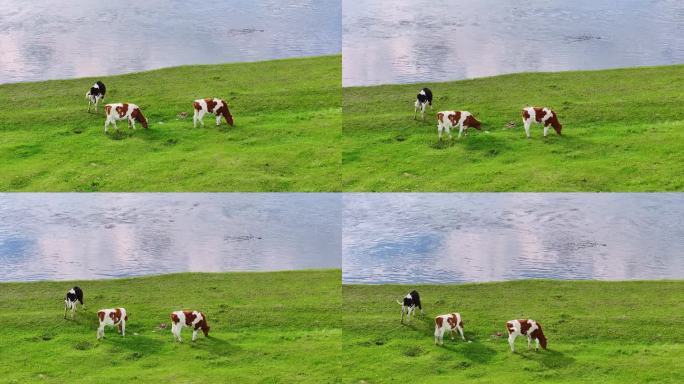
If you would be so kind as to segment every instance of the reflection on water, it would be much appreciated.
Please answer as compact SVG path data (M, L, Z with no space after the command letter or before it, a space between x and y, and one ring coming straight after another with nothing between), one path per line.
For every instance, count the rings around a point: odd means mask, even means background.
M341 268L341 197L335 194L237 193L201 194L195 193L173 194L129 194L125 193L69 194L22 194L0 194L0 281L90 279L189 271L217 272L222 271L259 271L325 268Z
M37 3L20 0L2 0L0 7L0 83L116 74L186 64L207 64L240 61L251 61L339 53L341 49L341 5L339 0L301 0L217 1L120 0L112 2L83 0L48 0Z
M519 72L591 69L684 63L684 2L672 0L635 1L584 0L536 0L514 1L492 0L378 0L356 1L344 0L343 8L343 86L452 80Z
M475 282L535 278L621 280L632 279L684 279L684 194L609 194L541 193L453 194L409 193L405 194L345 194L343 201L343 282L348 284L403 283L438 283Z

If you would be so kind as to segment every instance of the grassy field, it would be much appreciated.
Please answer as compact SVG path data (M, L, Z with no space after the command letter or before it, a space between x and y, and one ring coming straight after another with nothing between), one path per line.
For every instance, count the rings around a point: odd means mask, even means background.
M375 286L343 286L343 319L343 369L347 383L394 383L407 381L425 383L465 382L480 383L684 383L684 294L684 281L606 282L587 281L581 282L536 280L497 283L410 287L389 285ZM511 353L507 341L505 321L518 318L532 318L540 322L548 339L548 350L537 352L526 349L526 338L517 338L516 353ZM473 343L445 338L444 347L434 346L434 316L459 311L464 319L465 337ZM400 324L400 306L394 301L403 297L413 287L420 292L426 315L415 318L407 325ZM495 336L497 332L505 333L501 338Z
M684 65L672 66L595 71L548 73L526 73L452 82L343 88L343 191L684 191L684 91ZM438 144L435 115L438 110L469 110L483 122L483 132L473 131L464 139ZM563 137L557 137L553 131L547 140L542 139L542 126L532 126L532 140L526 140L521 119L521 108L528 105L548 106L556 110L563 126ZM413 120L413 104L417 91L425 85L434 92L434 113L427 113L425 122ZM514 128L506 129L507 122L516 123Z
M309 58L219 65L184 66L118 76L0 85L0 191L340 191L341 56ZM129 102L139 105L150 122L150 130L144 130L138 123L136 132L129 132L124 121L119 122L120 133L103 134L104 114L87 113L86 92L97 78L107 85L106 103ZM225 123L218 129L212 117L205 116L205 128L192 129L192 100L204 97L219 97L227 100L235 120L235 126L230 128ZM179 112L189 112L186 120L179 117Z
M331 383L339 376L340 330L339 315L341 298L340 270L261 273L192 273L112 280L65 282L3 283L0 288L0 383L90 383L114 381L118 383L211 383L228 382L251 383ZM186 327L183 332L183 343L175 343L170 330L169 312L179 309L196 309L204 312L211 327L210 337L206 338L200 333L196 342L191 342L191 333ZM104 341L96 341L97 309L124 305L130 315L124 339L112 328L106 328ZM63 294L76 283L84 290L86 310L78 312L75 321L63 320ZM169 325L166 329L160 329L161 322Z

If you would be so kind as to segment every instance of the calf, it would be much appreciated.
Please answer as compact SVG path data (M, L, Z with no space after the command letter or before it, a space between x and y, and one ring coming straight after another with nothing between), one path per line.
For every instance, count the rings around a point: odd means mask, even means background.
M416 100L414 104L414 119L416 119L417 112L420 108L421 113L421 117L424 121L424 113L427 105L429 105L432 111L432 102L433 96L431 90L428 88L423 88L418 94Z
M562 126L558 120L555 112L549 108L545 107L525 107L522 111L522 116L526 135L529 140L530 136L530 127L533 122L544 125L544 137L547 138L549 126L552 126L558 135L561 135Z
M463 333L463 323L461 315L458 313L452 313L450 314L442 315L435 317L435 344L443 345L443 337L446 330L449 329L450 333L451 339L454 340L454 332L457 330L461 336L461 337L465 342L466 340Z
M75 286L66 293L64 311L64 319L66 319L66 314L68 309L72 310L71 311L71 317L73 321L77 309L77 305L80 301L80 305L84 306L83 297L83 291L77 286Z
M100 81L98 81L92 85L90 89L86 94L86 98L88 101L88 112L90 111L91 105L95 105L95 110L97 113L97 106L99 102L104 99L106 93L106 89L105 85Z
M193 125L196 129L198 121L204 128L203 118L206 113L210 113L216 115L216 125L219 126L221 117L224 117L228 125L233 126L234 122L233 117L230 112L227 104L224 100L215 98L196 99L193 103L194 114L193 117Z
M104 330L105 326L115 326L118 328L118 332L125 336L125 325L128 318L126 310L123 308L115 308L111 309L102 309L98 311L99 325L97 332L97 340L104 338Z
M403 323L404 315L406 312L408 321L410 321L410 316L414 311L417 306L420 310L422 315L423 312L419 294L416 290L413 290L404 297L402 302L396 301L402 306L401 315L401 323Z
M459 139L464 131L467 133L467 128L471 127L480 130L481 124L470 112L464 111L442 111L437 114L438 126L438 135L440 142L441 140L443 130L445 129L451 140L451 134L450 129L453 127L460 126L458 137Z
M195 341L197 336L198 330L201 329L205 336L208 337L210 328L203 313L198 311L176 311L171 313L172 331L176 341L181 342L181 331L183 327L189 327L193 328L193 332L192 341Z
M527 336L528 342L528 349L531 349L531 340L534 339L536 344L535 350L538 350L540 345L545 350L547 346L547 340L542 330L541 324L540 324L533 320L529 319L520 319L518 320L511 320L506 323L509 335L508 340L512 352L515 352L515 348L514 343L516 338L521 335Z
M112 124L118 130L116 123L117 120L128 120L128 127L135 129L135 121L140 122L143 127L147 129L148 127L148 122L137 105L128 103L116 103L114 104L107 104L105 107L106 119L104 127L104 132L106 133L110 124Z

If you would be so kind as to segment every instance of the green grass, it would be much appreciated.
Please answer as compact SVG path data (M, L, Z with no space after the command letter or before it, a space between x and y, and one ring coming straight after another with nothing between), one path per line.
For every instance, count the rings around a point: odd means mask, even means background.
M340 191L341 59L340 55L261 62L177 67L117 76L0 85L0 191ZM119 122L120 133L103 134L104 114L87 113L86 92L97 78L107 85L106 103L129 102L139 105L150 122L150 129L130 132L123 121ZM229 128L225 123L218 129L212 117L205 116L205 128L192 128L192 101L203 97L221 97L228 101L236 126ZM179 112L189 112L188 119L178 119Z
M261 273L190 273L100 281L0 283L0 383L94 383L98 382L137 383L320 383L333 382L340 374L339 360L341 329L339 318L341 296L340 270ZM179 309L196 309L204 312L211 327L210 337L206 338L200 333L196 342L191 342L191 332L185 327L182 343L175 343L169 328L159 329L160 323L170 324L169 313ZM96 341L97 309L124 306L129 314L125 338L108 326L104 341ZM63 294L76 283L84 290L86 309L78 312L75 321L63 320Z
M342 348L344 383L393 383L409 381L424 383L531 383L684 383L684 297L684 281L613 282L529 280L516 282L412 287L391 285L343 286L343 344ZM516 353L511 353L507 341L505 321L518 318L533 318L541 323L548 339L548 351L527 351L526 339L517 338ZM445 338L444 347L434 346L434 316L459 311L464 319L465 337L473 343ZM395 302L414 287L420 292L426 315L413 318L408 325L400 324L400 306ZM497 332L505 333L500 339L495 336Z
M525 73L453 82L344 88L343 93L342 188L346 191L684 191L684 91L684 65L672 66L594 71L547 73ZM485 132L472 131L467 138L443 144L438 143L435 115L438 110L469 110L482 121ZM563 137L556 137L552 129L549 139L543 140L541 126L532 126L532 140L526 140L521 120L521 108L528 105L548 106L556 110L563 126ZM413 101L421 86L430 86L435 96L433 113L427 113L425 122L413 120ZM517 124L514 129L504 129L510 120Z

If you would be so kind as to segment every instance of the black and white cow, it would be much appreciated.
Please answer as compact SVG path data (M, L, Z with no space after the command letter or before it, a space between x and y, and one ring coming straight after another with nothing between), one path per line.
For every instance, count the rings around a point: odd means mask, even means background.
M68 309L72 310L71 311L71 316L72 320L74 319L77 305L78 301L84 307L83 295L83 291L77 286L75 286L66 293L64 311L64 319L66 319L66 314Z
M100 81L98 81L92 85L90 89L86 94L86 98L89 104L88 107L88 111L90 111L91 105L95 104L95 110L97 113L97 106L100 101L104 99L106 93L106 89L105 85Z
M433 96L431 90L428 88L422 88L417 95L416 100L414 104L414 119L416 119L417 112L420 108L421 113L421 117L424 121L424 113L427 105L429 105L432 111L432 104Z
M403 324L404 315L406 312L408 321L410 321L410 315L414 312L417 306L420 310L422 315L423 312L419 294L416 290L413 290L403 298L403 302L396 301L402 306L401 317L401 321Z

